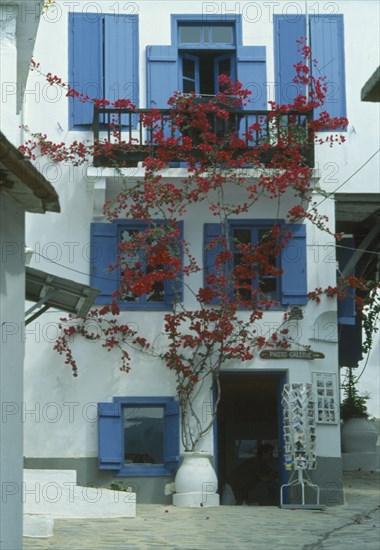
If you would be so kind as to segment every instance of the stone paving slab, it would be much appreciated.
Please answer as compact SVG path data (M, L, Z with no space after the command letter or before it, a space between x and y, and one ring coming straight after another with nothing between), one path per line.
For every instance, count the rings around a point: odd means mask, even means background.
M240 506L223 506L216 508L183 508L159 505L137 505L137 518L113 518L93 520L56 519L53 538L47 539L24 538L24 550L156 550L320 550L380 550L379 515L379 475L375 473L351 472L345 475L345 505L328 508L324 511L283 509L275 507Z

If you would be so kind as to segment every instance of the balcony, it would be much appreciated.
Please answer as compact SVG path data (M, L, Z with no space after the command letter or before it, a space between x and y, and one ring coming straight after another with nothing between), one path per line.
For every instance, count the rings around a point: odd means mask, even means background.
M180 133L174 119L173 110L154 110L160 116L158 121L147 124L147 116L153 111L149 109L126 109L103 107L94 107L93 128L94 142L96 150L94 154L94 166L110 167L114 166L125 167L135 166L149 156L154 157L159 146L155 137L160 129L166 138L173 137L188 136L192 138L192 148L186 153L199 160L204 154L200 145L202 141L199 130L185 126ZM232 130L241 144L233 149L234 158L250 151L257 160L255 166L271 167L276 153L288 150L291 154L291 147L296 146L300 153L302 165L314 168L314 140L310 125L314 113L290 111L275 117L271 111L236 110L228 108L229 116L227 120L217 117L213 111L207 115L210 131L216 134L222 144L224 135ZM178 147L178 158L171 158L170 167L177 162L184 162L187 158ZM225 150L229 148L228 141L222 146Z

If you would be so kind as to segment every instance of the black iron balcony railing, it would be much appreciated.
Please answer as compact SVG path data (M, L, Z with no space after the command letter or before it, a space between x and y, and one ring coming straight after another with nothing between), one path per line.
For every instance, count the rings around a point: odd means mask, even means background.
M304 113L293 111L273 117L273 111L233 110L228 108L229 114L228 120L223 120L214 113L207 114L210 130L220 137L228 130L234 129L235 134L245 143L244 149L260 148L259 160L263 165L267 165L273 158L274 154L279 148L280 143L282 148L288 143L296 146L301 153L302 164L309 167L314 167L314 141L310 128L313 112ZM93 126L94 142L98 146L93 160L95 166L111 166L116 162L121 166L135 166L148 156L154 156L157 146L157 140L151 138L154 129L146 125L146 116L153 111L149 109L126 109L103 107L95 107L94 111ZM173 110L159 110L160 118L155 124L154 133L160 128L166 137L180 135L177 126L173 127ZM190 152L197 158L204 153L196 147L200 143L199 132L190 127L184 127L181 135L191 135L193 147Z

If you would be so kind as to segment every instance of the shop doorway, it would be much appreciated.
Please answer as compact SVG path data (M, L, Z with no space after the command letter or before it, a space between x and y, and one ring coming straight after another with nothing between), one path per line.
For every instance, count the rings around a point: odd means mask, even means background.
M259 448L265 445L273 445L273 460L270 467L278 472L278 479L264 486L258 496L251 496L251 501L246 503L265 505L277 505L279 500L279 487L286 475L283 470L282 449L282 416L281 397L282 387L286 382L285 373L235 373L227 372L221 374L221 399L218 410L217 436L218 444L217 466L219 483L219 492L223 492L237 468L251 460L257 460ZM223 499L224 504L233 504L236 496L230 491L229 495L224 494Z

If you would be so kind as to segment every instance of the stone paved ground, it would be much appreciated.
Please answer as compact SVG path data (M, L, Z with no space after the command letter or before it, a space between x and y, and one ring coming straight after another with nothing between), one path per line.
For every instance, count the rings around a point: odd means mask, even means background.
M350 550L380 550L379 511L379 475L375 473L354 472L345 474L345 491L346 505L328 508L324 511L280 509L275 507L223 506L216 508L181 508L157 505L138 505L136 519L118 518L99 520L55 520L55 536L48 539L24 538L24 550L156 550Z

